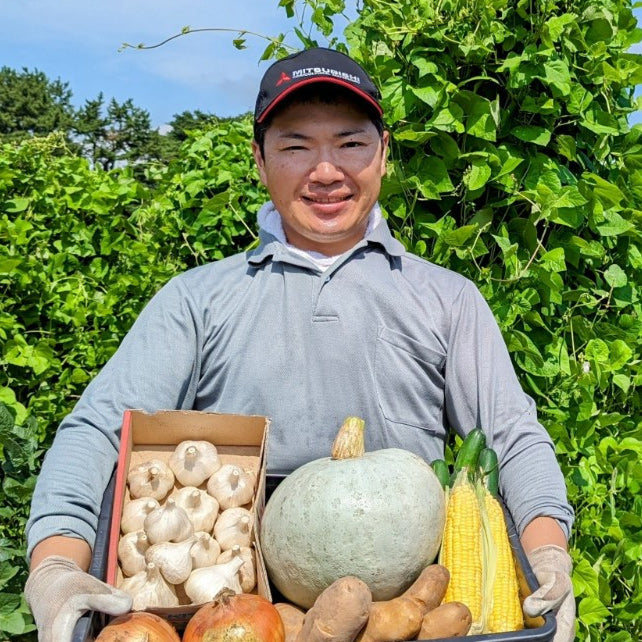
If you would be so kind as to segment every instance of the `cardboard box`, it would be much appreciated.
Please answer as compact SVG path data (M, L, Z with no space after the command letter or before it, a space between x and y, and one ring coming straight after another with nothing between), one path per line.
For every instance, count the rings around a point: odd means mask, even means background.
M123 507L130 499L126 481L128 471L133 467L153 458L167 461L178 443L184 440L206 440L216 445L222 464L234 463L257 474L255 497L248 507L254 514L254 526L253 543L256 561L257 584L255 591L271 600L270 589L263 560L256 543L257 515L262 512L265 500L265 460L269 423L265 417L171 410L150 414L137 410L129 410L124 413L119 457L115 475L115 483L108 543L106 573L105 579L109 584L117 585L119 580L117 548L121 534L120 523ZM199 607L187 603L177 607L149 609L172 623L180 631ZM183 594L182 601L190 602ZM205 489L206 482L199 487Z

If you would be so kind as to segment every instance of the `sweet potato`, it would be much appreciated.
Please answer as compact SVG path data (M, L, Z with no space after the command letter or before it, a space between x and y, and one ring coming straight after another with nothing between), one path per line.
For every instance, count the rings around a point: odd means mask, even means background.
M410 640L416 637L420 630L424 615L429 611L437 607L441 602L445 594L449 579L449 574L446 568L438 564L432 564L424 569L415 582L400 596L388 601L373 602L367 625L357 638L357 642L389 642L393 640Z
M472 623L472 616L470 610L465 604L456 601L443 604L428 612L424 616L418 637L423 640L429 640L461 636L467 635Z
M291 604L281 602L273 604L279 613L283 622L285 631L285 642L295 642L297 636L302 628L305 612Z
M296 642L353 642L358 633L362 629L368 618L372 601L370 589L362 580L352 576L346 576L335 581L320 594L313 605L305 615L302 628L296 638Z

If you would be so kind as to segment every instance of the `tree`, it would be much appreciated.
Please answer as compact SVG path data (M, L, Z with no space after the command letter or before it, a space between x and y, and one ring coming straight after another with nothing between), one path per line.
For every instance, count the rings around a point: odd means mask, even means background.
M68 86L59 79L50 81L43 72L36 70L30 71L24 67L20 73L5 66L0 69L0 138L15 139L30 135L45 135L57 130L67 133L73 119L74 110L71 104L72 93Z
M214 115L205 113L199 110L193 112L189 111L184 111L178 114L175 114L169 124L171 128L167 136L181 142L187 140L189 131L201 130L219 120Z
M161 157L158 131L152 130L149 112L134 105L131 98L121 103L112 98L106 108L102 91L96 99L86 101L83 107L78 110L73 127L84 154L93 164L108 170L124 164L138 164L153 160L157 160Z

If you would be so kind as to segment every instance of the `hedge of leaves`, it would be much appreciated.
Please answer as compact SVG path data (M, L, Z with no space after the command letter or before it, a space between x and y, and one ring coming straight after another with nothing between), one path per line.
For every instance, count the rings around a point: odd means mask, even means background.
M179 158L167 167L149 167L144 182L135 180L130 168L108 172L91 169L85 160L69 155L61 138L55 135L0 147L0 467L0 640L28 633L33 626L21 593L26 576L24 528L35 479L43 455L61 418L71 409L89 379L107 361L147 300L173 275L188 268L238 251L254 243L253 216L265 199L250 156L251 120L246 118L220 124L186 142ZM36 640L33 632L23 639Z
M380 199L398 237L411 251L467 275L480 285L500 324L524 388L536 399L542 421L553 437L577 517L571 541L578 612L578 641L634 642L642 638L642 468L641 355L642 193L642 128L629 129L626 118L636 108L632 91L642 80L641 57L627 52L642 37L627 1L465 0L362 0L358 19L345 30L346 47L367 66L383 89L386 117L393 138L389 175ZM104 173L69 155L53 137L0 148L0 402L2 486L0 500L0 635L33 641L30 618L20 595L26 572L22 531L36 471L59 419L110 354L149 296L176 271L244 249L254 243L254 215L263 198L249 152L250 121L218 124L204 134L192 137L169 168L149 168L142 183L127 169ZM332 27L344 0L279 0L290 16L303 7L311 25L342 47ZM296 34L305 44L313 41L301 23ZM276 39L265 55L284 53Z

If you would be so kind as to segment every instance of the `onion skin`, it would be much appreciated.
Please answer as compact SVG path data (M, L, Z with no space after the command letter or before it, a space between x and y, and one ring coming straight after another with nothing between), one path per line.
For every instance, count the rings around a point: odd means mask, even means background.
M183 634L183 642L285 642L285 629L278 610L266 599L256 594L237 594L224 590L219 594L215 600L204 605L192 616Z
M162 618L154 614L145 612L132 612L113 619L100 633L94 642L181 642L180 637L172 625Z

